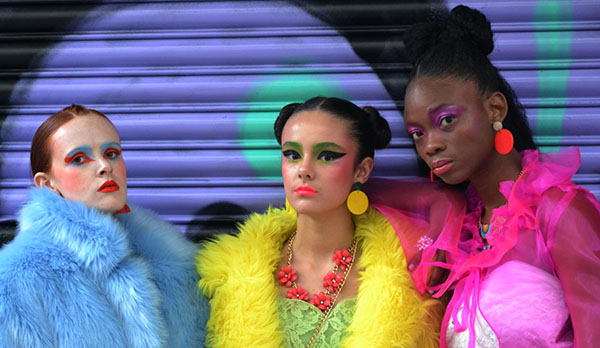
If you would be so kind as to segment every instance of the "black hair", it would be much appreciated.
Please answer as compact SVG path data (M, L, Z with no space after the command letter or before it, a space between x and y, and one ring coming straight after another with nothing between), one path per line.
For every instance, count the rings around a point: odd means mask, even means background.
M302 103L294 103L284 106L281 110L274 124L274 131L277 142L281 145L281 136L286 122L294 115L302 111L307 111L320 110L340 118L349 122L350 126L350 135L356 140L359 145L359 152L357 160L360 161L367 157L374 158L374 149L383 149L388 145L391 139L391 131L388 123L379 113L374 107L368 106L361 108L349 101L339 98L318 96L310 99Z
M430 22L417 24L408 29L404 36L406 51L409 60L413 65L410 80L420 77L451 77L475 82L481 95L485 96L497 91L503 94L507 100L508 110L507 115L503 122L503 127L512 132L515 140L515 148L519 151L536 148L524 109L508 82L501 76L498 70L487 57L494 50L493 34L490 23L482 12L460 5L453 9L446 18L439 18Z

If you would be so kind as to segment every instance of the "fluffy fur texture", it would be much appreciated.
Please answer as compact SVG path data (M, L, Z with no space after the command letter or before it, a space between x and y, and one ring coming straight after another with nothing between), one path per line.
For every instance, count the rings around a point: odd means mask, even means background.
M199 347L203 345L208 307L205 299L196 291L198 278L194 269L193 259L196 251L174 228L147 211L133 206L130 213L113 217L79 203L65 200L48 189L31 189L29 201L20 213L19 232L14 240L0 251L0 347L59 347L63 348L100 347Z
M207 327L207 345L211 347L282 347L284 333L280 329L277 302L278 291L274 276L280 257L280 251L285 241L296 228L296 214L278 209L270 209L265 215L253 215L241 228L238 236L220 236L216 241L205 244L198 257L198 270L202 279L199 284L210 301L211 311ZM405 257L395 232L386 219L377 211L371 209L366 213L355 218L356 235L363 252L357 264L360 270L360 283L354 317L348 329L349 335L343 343L343 347L438 347L440 321L443 309L438 301L419 296L407 270Z

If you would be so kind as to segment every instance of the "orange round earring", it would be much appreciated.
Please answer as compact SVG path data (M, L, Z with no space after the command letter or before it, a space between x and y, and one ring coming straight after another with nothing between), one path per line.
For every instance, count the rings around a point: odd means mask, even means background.
M498 121L493 123L493 129L497 132L494 140L495 148L497 152L504 155L509 153L513 149L514 143L514 139L512 133L508 130L503 128L502 123Z

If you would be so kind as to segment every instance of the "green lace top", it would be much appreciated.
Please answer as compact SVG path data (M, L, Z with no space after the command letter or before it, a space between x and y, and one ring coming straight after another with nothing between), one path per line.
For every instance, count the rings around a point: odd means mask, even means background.
M285 347L290 348L305 347L309 341L313 334L322 317L322 312L312 304L304 301L293 299L288 299L279 295L278 302L279 315L284 336L284 341ZM334 348L341 347L341 343L347 335L346 329L350 324L355 311L356 298L348 298L338 303L334 308L310 348Z

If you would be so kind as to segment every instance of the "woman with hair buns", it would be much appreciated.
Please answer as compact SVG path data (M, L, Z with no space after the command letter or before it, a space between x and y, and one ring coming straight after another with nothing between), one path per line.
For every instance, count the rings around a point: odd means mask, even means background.
M174 228L149 211L127 204L127 179L120 138L116 128L103 113L73 104L45 120L35 133L31 148L31 166L36 187L29 190L29 199L19 214L19 230L15 239L0 250L0 348L57 348L160 348L199 347L203 346L207 307L206 301L197 291L198 278L194 268L195 247Z
M360 108L351 102L336 98L315 97L301 104L295 103L283 107L274 125L275 135L282 148L282 176L288 204L286 209L269 209L264 215L253 215L241 227L238 236L224 235L204 245L199 252L198 269L201 276L200 286L210 301L211 312L207 327L207 346L215 347L437 347L442 306L439 301L419 295L407 269L405 251L389 221L378 211L369 207L361 187L369 178L373 165L374 150L386 147L391 137L389 126L373 107ZM424 233L424 223L418 224L406 216L396 215L395 226L403 225L402 234L417 236Z
M452 10L447 19L413 26L405 35L407 51L414 67L405 98L404 121L418 153L435 175L450 185L470 181L466 194L469 203L462 236L443 233L424 254L424 262L447 269L450 275L445 282L431 288L438 295L454 290L442 324L441 347L594 347L600 339L600 299L600 207L594 195L570 181L580 164L579 149L569 148L553 153L543 154L536 150L524 111L511 88L488 58L494 47L490 23L481 12L459 5ZM431 262L426 256L437 250L445 251L446 262Z

